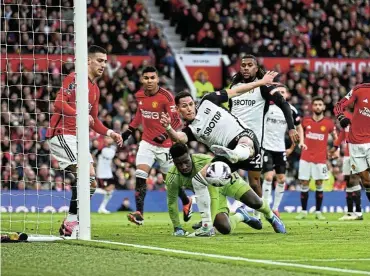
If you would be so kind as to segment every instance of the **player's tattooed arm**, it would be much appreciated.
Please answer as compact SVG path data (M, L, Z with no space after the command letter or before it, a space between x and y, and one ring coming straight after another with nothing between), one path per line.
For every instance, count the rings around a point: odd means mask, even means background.
M278 73L273 71L267 71L263 78L254 82L241 84L241 85L226 90L227 93L229 98L235 97L243 94L258 87L265 85L276 85L280 83L274 82L274 78L278 75Z
M185 133L181 131L177 131L172 128L171 123L171 117L167 114L162 112L160 121L161 125L165 128L167 133L169 137L173 142L186 144L188 142L188 138L186 134Z

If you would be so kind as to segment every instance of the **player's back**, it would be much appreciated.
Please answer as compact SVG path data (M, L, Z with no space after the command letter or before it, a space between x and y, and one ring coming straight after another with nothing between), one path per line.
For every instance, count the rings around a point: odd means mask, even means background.
M355 144L361 144L370 143L370 83L367 83L358 85L353 89L352 94L355 94L356 99L354 107L353 118L351 121L349 136L349 142Z
M319 163L326 163L327 157L327 145L329 133L331 133L335 128L333 121L329 117L324 117L320 120L316 121L311 117L305 117L302 122L302 126L304 130L304 136L305 134L304 142L307 146L307 150L303 150L301 155L301 159L308 162Z

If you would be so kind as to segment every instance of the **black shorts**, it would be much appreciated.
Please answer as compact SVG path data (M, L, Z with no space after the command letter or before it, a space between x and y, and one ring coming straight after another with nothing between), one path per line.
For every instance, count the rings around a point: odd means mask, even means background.
M102 189L103 189L110 185L115 185L115 181L114 178L110 178L108 179L98 179L98 187Z
M286 170L286 163L287 161L286 152L278 152L267 150L263 150L263 170L261 171L265 172L263 173L275 170L276 174L285 174Z
M253 142L255 153L254 157L251 159L244 160L234 164L230 162L227 158L219 156L216 156L211 162L220 161L227 163L231 169L232 172L236 171L240 169L247 171L261 171L262 167L262 161L259 143L257 137L253 131L249 129L246 129L246 130L242 132L238 135L231 141L227 147L230 149L235 149L236 145L237 147L238 142L242 137L246 137L250 138Z

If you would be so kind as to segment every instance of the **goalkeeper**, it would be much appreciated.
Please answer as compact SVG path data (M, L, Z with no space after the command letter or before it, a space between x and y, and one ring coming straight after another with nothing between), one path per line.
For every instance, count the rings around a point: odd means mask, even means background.
M219 188L214 187L210 185L208 187L211 198L211 210L213 225L221 234L230 234L236 227L237 223L243 222L256 229L261 229L262 225L259 220L248 215L244 207L238 208L235 215L229 216L226 195L240 201L248 206L261 212L271 224L277 233L286 233L285 227L281 220L273 214L267 203L266 204L235 171L232 175L231 183ZM166 179L167 191L167 202L170 217L174 227L174 235L179 236L184 236L185 232L180 223L178 212L178 191L180 187L192 189L192 179L203 167L211 162L213 157L202 154L189 154L186 144L174 144L169 150L174 162L174 166L170 170ZM199 228L191 236L209 236L213 234Z

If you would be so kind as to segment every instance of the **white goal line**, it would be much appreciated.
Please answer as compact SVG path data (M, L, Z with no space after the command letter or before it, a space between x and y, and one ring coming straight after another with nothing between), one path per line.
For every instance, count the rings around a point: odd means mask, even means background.
M117 245L142 249L147 249L149 250L167 252L177 254L197 256L219 259L239 261L254 263L266 264L278 266L292 267L303 268L312 270L329 271L335 272L356 274L363 275L370 275L370 272L366 271L359 270L345 269L332 267L318 266L293 263L278 261L269 260L251 259L243 257L239 257L222 255L203 253L199 252L195 252L173 249L142 245L102 240L90 240L93 242L107 244Z

